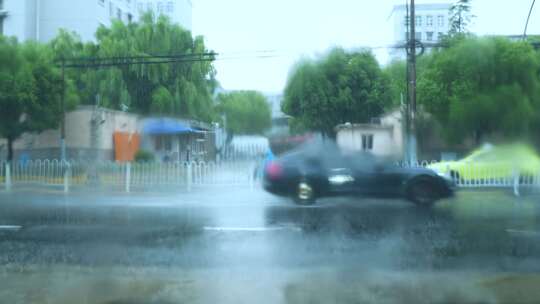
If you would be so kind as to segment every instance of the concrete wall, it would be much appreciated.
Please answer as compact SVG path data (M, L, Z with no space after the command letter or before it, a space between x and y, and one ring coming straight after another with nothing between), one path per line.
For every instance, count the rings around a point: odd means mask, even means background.
M100 159L114 159L114 145L113 136L114 132L123 132L134 133L139 131L138 116L133 114L103 109L95 111L93 107L80 106L77 110L67 113L66 118L66 143L68 158L90 158L97 157ZM60 154L60 133L59 129L50 129L37 134L27 133L14 142L15 158L16 160L24 154L33 159L53 158L58 158Z
M392 139L394 144L395 154L401 156L404 152L405 142L404 123L400 109L395 111L390 113L381 118L381 124L387 126L392 126Z
M371 152L376 155L386 157L402 157L404 150L404 138L402 116L400 110L389 113L381 118L380 124L351 124L338 126L336 130L336 140L338 144L342 149L356 151L362 151L362 135L373 135L373 148Z
M396 156L396 150L397 146L393 137L393 128L389 127L373 126L365 126L361 126L338 130L336 140L339 147L345 150L352 151L362 151L362 135L373 135L373 148L370 152L378 156L389 157Z

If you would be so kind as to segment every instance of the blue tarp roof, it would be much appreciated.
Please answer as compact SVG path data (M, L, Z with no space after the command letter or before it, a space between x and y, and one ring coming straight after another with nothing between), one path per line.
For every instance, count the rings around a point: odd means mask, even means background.
M147 121L144 125L143 129L143 133L153 135L181 134L182 133L196 133L200 132L190 127L190 126L172 119L160 118L162 119L151 119Z

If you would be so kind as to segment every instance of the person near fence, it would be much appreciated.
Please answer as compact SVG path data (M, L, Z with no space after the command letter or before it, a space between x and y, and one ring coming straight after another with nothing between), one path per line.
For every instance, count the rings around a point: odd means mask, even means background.
M255 180L262 179L264 171L264 170L269 163L275 159L275 157L271 149L269 148L268 148L263 161L257 164L255 168L254 174L254 178Z

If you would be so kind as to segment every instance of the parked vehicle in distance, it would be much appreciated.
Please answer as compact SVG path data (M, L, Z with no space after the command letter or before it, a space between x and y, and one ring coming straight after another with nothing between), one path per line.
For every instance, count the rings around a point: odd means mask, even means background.
M386 162L368 153L344 153L333 142L324 141L316 143L308 143L274 160L267 165L264 172L264 188L269 192L277 195L291 197L300 205L309 205L315 203L317 198L346 195L369 197L404 198L419 205L429 206L440 199L453 195L453 184L452 179L437 175L433 170L422 168L401 168L390 162Z
M441 162L429 165L428 167L440 174L448 175L457 181L465 182L484 181L492 179L501 179L519 177L523 180L540 174L540 158L536 153L533 148L523 144L515 144L496 146L488 144L474 151L466 157L457 161L449 161Z

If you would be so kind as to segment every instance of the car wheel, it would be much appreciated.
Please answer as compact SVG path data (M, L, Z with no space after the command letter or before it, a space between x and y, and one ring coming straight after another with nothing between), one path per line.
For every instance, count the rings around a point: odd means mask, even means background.
M298 183L298 184L296 188L296 191L294 199L297 204L302 205L311 205L315 203L316 198L315 191L313 187L308 181L303 180Z
M441 197L435 186L430 181L421 181L417 181L412 184L411 185L408 190L408 199L420 206L430 206Z

